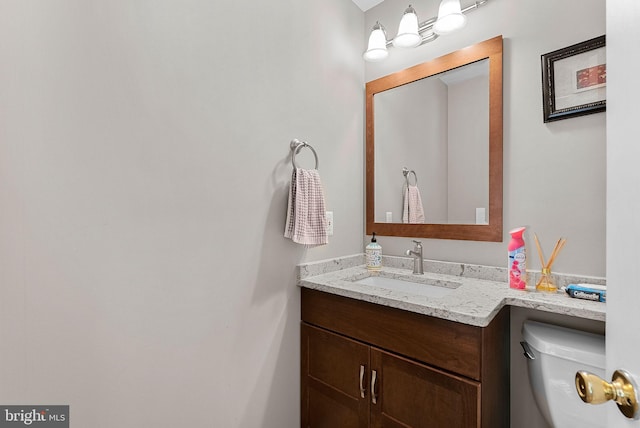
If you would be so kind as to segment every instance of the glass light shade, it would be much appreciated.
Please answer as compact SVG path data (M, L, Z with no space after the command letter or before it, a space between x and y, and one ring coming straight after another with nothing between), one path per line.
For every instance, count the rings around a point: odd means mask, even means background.
M367 51L363 54L363 58L368 61L373 62L380 61L388 57L388 51L386 47L387 40L386 39L386 33L383 26L378 21L374 26L370 35L368 43Z
M400 47L409 48L418 46L421 42L422 39L418 31L419 25L416 12L410 5L405 11L399 25L398 31L396 36L393 40L393 45L396 47Z
M436 34L443 35L448 34L461 28L466 25L467 18L461 11L460 0L442 0L439 8L438 19L433 25L433 29Z

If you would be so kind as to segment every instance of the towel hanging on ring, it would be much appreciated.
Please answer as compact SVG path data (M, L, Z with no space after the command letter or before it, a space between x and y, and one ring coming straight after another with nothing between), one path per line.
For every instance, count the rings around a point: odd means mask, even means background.
M291 143L293 169L289 193L287 213L284 236L297 243L312 247L328 244L327 223L326 224L324 192L317 168L318 163L315 151L307 144L294 139ZM304 146L311 148L316 158L316 168L311 170L298 168L295 163L295 154Z
M404 191L403 216L403 223L416 224L421 224L425 222L424 211L420 193L418 187L413 185L406 186Z
M421 224L425 222L424 212L420 192L417 186L417 176L414 170L410 170L405 166L402 171L405 178L405 185L403 191L403 223L416 224ZM409 182L409 174L413 174L416 183L412 186Z

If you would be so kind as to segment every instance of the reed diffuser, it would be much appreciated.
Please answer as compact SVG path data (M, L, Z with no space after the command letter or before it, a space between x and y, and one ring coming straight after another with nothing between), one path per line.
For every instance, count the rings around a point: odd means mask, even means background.
M558 255L566 243L566 238L560 238L556 243L550 257L546 263L544 257L538 238L536 234L534 234L534 239L542 267L540 279L537 283L536 288L537 291L552 292L556 292L558 288L552 275L551 268Z

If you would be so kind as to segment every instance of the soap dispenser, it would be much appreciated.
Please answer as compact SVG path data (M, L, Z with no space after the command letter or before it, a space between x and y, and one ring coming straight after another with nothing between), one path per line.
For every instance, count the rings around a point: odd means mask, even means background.
M376 242L375 231L372 235L371 242L367 245L365 250L366 260L366 266L368 270L373 271L377 271L381 270L382 266L382 247Z

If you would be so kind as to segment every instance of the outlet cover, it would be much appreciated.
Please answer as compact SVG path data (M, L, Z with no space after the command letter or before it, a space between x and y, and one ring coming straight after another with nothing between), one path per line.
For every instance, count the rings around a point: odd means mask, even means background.
M325 218L326 218L327 228L327 235L329 236L333 236L334 230L334 219L333 212L331 211L326 211Z

